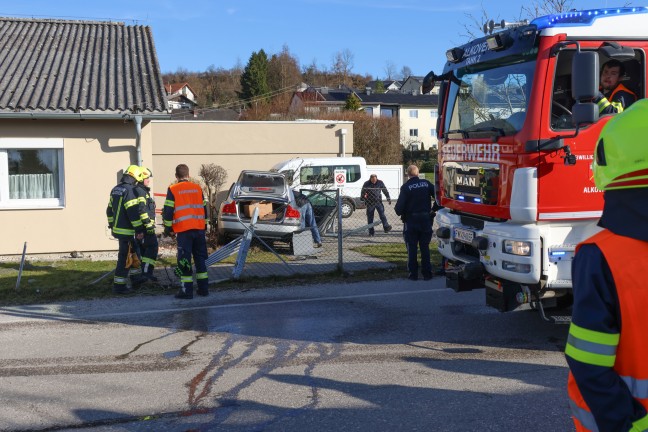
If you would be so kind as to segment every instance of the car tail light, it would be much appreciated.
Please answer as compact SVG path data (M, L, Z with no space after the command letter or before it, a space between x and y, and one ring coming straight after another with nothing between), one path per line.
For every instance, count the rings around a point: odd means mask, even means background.
M225 204L222 208L221 212L223 213L221 214L232 214L236 215L237 212L236 207L236 203L234 202L230 202L232 203Z
M301 215L299 211L293 208L289 205L287 205L285 216L286 219L300 219Z

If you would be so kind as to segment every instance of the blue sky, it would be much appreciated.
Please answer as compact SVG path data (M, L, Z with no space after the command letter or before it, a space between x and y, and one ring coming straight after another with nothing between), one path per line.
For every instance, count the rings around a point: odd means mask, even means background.
M453 1L425 0L197 0L188 1L168 0L0 0L0 16L72 19L90 19L122 21L128 24L149 25L152 29L161 69L166 73L182 68L192 71L204 71L211 65L228 69L239 63L244 67L253 51L265 50L269 55L280 52L285 44L303 67L314 63L321 69L330 69L335 53L347 50L353 55L353 73L372 74L376 78L386 78L387 63L392 63L397 72L407 65L415 75L424 75L431 70L440 73L443 66L446 49L467 41L465 26L471 26L469 15L480 19L483 7L493 19L513 21L519 17L522 5L529 4L530 0L457 0ZM635 6L648 5L643 3L611 0L575 0L572 5L579 9L622 6L629 3Z

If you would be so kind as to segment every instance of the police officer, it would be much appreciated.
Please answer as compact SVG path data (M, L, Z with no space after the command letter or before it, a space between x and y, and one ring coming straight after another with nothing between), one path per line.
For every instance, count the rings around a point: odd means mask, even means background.
M430 280L433 274L429 246L432 237L431 214L432 207L431 200L434 195L434 186L427 180L418 178L419 170L416 165L411 165L406 169L409 179L400 189L400 193L395 206L395 213L400 216L404 223L404 237L408 254L408 262L407 266L410 280L418 280L418 270L417 251L420 247L422 273L424 280Z
M648 134L648 99L642 99L610 120L602 130L595 151L592 167L596 186L604 192L604 208L599 224L603 230L578 245L572 268L574 304L570 329L565 352L570 371L568 385L571 411L577 431L648 431L648 283L645 277L645 270L648 266L648 151L645 139Z
M141 167L141 181L137 183L135 190L137 196L146 211L140 217L146 229L146 232L140 244L141 261L143 265L142 272L145 277L155 283L158 279L152 274L155 266L159 248L158 239L155 232L156 205L150 191L150 179L153 177L152 172L149 168Z
M167 193L163 211L163 220L166 235L176 232L178 249L177 256L177 264L182 286L175 297L181 299L193 299L193 283L192 256L195 261L197 285L197 295L208 296L208 274L205 261L207 257L206 235L207 205L201 187L190 180L188 167L184 163L176 166L175 174L177 182L169 187Z
M106 211L109 226L114 237L118 239L119 247L117 262L114 275L113 292L117 294L125 294L131 292L127 284L129 277L129 270L125 267L130 247L135 249L134 239L141 240L144 236L146 229L140 217L143 209L135 191L136 183L141 180L141 169L136 165L130 165L125 171L119 182L111 191L109 202ZM137 286L144 281L141 274L130 275L132 285Z

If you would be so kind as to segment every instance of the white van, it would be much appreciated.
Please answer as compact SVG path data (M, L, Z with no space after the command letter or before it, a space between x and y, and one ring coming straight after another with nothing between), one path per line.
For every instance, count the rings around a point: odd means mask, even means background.
M338 157L334 158L296 158L281 162L273 166L271 170L283 173L288 179L293 189L303 189L320 190L335 189L333 176L336 169L346 169L346 185L340 189L342 196L342 206L341 213L344 218L349 217L357 208L365 208L364 202L360 200L360 195L363 184L369 180L369 175L364 157Z

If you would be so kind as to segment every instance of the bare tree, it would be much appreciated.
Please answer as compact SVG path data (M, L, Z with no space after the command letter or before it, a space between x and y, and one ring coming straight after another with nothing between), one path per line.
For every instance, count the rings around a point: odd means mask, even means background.
M200 168L199 175L202 180L207 197L208 204L209 206L210 224L212 230L214 229L216 220L216 200L217 194L225 183L227 179L227 171L221 166L210 163L211 164L202 164Z
M385 74L387 80L391 80L395 79L396 75L396 66L393 62L388 60L389 61L386 61L384 70Z
M349 76L350 75L354 65L354 55L349 49L345 49L336 53L333 58L332 69L335 74L341 79L342 83L346 85L350 85Z
M571 10L573 7L573 0L532 0L530 4L522 7L522 11L526 16L523 18L532 19L541 16L565 12Z
M401 69L400 74L399 74L401 79L405 80L406 79L410 76L412 75L412 73L411 69L407 66L403 66Z

